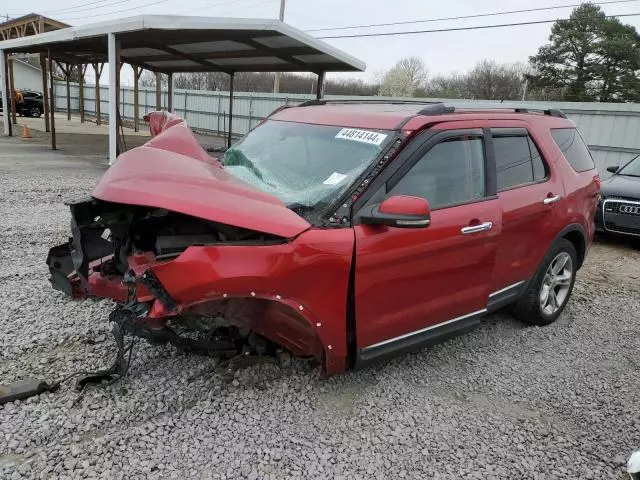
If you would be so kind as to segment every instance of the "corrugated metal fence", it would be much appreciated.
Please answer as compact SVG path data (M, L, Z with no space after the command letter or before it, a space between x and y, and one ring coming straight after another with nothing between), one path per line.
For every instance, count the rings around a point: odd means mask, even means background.
M538 103L534 102L517 102L531 107L542 106L562 109L576 124L582 133L594 156L598 170L604 178L610 175L606 171L606 166L621 165L640 153L640 104L557 102ZM174 112L184 117L195 131L219 135L224 135L228 128L228 92L175 89L174 94ZM274 94L237 92L234 96L233 136L242 136L278 107L284 104L296 104L315 97L303 94ZM133 120L133 87L122 87L120 111L123 119ZM155 109L155 88L140 87L140 116ZM84 91L85 101L85 113L95 115L95 87L87 84ZM66 85L56 81L55 90L56 110L66 110ZM71 84L71 107L74 112L79 111L79 88L77 84ZM101 113L106 118L108 109L108 86L101 86ZM427 101L443 101L454 104L461 103L493 104L497 106L500 102L464 100L434 99L423 99ZM162 106L167 106L167 91L162 92ZM349 98L328 95L327 98ZM357 97L379 99L382 97Z

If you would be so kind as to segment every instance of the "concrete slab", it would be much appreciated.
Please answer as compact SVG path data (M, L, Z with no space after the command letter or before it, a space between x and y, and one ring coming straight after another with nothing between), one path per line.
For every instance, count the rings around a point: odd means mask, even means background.
M102 163L108 161L108 126L104 124L99 126L91 121L80 122L79 116L72 116L71 120L67 120L66 113L57 113L56 114L56 134L57 152L65 154L67 158L90 158ZM50 149L50 134L45 131L44 117L34 118L17 116L18 125L13 126L13 137L5 137L0 134L0 150L5 149L10 145L12 149L21 151L21 156L38 157L45 155L50 158L54 152ZM127 150L142 145L151 138L147 124L141 123L140 132L136 132L131 128L124 127L125 143ZM196 134L196 138L204 148L224 145L224 139L219 137ZM32 139L21 139L22 127L25 123L29 129Z
M96 126L95 121L86 121L81 124L79 116L72 116L71 120L67 120L67 114L58 112L55 115L55 120L56 134L66 133L73 134L100 135L108 135L108 125L104 123ZM36 118L17 116L18 137L22 130L22 126L26 124L30 130L45 131L45 123L44 116ZM124 128L124 132L126 136L136 136L149 137L149 131L147 126L141 121L140 131L136 132L131 128Z

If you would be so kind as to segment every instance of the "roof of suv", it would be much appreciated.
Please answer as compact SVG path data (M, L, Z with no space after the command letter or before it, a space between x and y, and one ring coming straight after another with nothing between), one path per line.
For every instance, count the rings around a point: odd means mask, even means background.
M400 129L411 119L417 117L424 118L424 124L456 120L475 120L491 118L522 120L527 122L551 120L557 126L574 126L560 110L533 108L521 105L513 107L508 104L499 104L477 107L473 105L450 106L443 103L415 102L343 101L321 101L306 102L296 107L284 108L274 113L271 118L276 120L347 127L392 130Z

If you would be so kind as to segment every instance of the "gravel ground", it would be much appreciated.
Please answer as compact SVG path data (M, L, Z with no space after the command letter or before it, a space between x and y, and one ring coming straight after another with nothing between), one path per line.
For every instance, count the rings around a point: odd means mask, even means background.
M171 348L138 344L128 379L111 387L90 387L81 399L70 383L58 391L0 407L0 478L285 478L588 479L623 479L623 464L632 450L640 448L640 332L640 248L634 244L610 241L594 244L586 267L581 270L568 308L556 324L544 328L526 327L504 314L492 315L474 332L421 352L368 369L328 379L320 378L315 368L299 360L284 368L266 364L239 371L229 384L213 372L213 359L184 355ZM69 216L62 202L89 192L104 170L96 160L67 157L15 141L0 139L0 333L0 381L7 382L31 376L52 380L73 371L106 366L115 351L106 320L112 305L107 301L72 302L49 287L44 261L49 247L66 240Z

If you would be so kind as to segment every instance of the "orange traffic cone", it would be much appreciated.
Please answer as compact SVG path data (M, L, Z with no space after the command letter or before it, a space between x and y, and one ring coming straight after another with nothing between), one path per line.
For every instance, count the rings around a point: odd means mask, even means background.
M32 138L28 126L25 124L23 124L22 137L20 138L27 139Z

